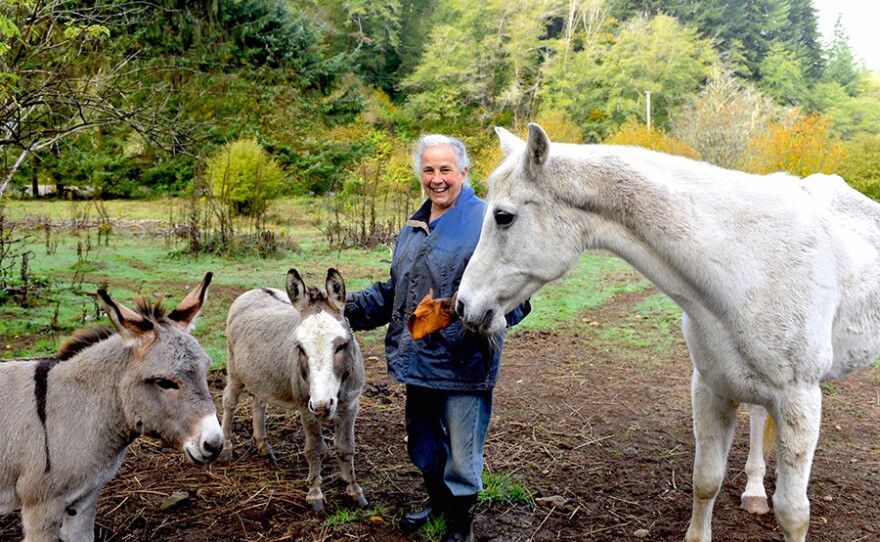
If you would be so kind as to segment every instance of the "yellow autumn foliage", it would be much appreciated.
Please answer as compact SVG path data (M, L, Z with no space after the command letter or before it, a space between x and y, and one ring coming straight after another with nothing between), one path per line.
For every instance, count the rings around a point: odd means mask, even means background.
M771 123L767 128L752 139L749 144L750 157L746 164L749 172L765 174L783 171L802 177L815 173L836 173L847 156L846 146L840 138L831 134L832 122L830 117L817 113L806 115L798 110L792 110L783 119Z
M684 156L695 159L700 159L699 153L689 146L677 139L667 134L662 130L654 127L649 128L636 118L631 118L621 126L604 141L607 144L637 146L674 155Z

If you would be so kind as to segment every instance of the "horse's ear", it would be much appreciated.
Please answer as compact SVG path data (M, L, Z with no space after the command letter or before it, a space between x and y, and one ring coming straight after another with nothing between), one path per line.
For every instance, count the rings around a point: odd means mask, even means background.
M206 299L207 291L213 276L213 272L207 272L199 287L190 292L169 315L169 319L179 324L186 329L190 330L194 327L196 319Z
M287 293L294 308L301 312L305 310L309 304L309 297L303 280L296 269L291 268L287 273L286 282L286 287Z
M97 294L98 301L116 330L122 338L125 346L130 347L139 346L152 338L153 324L138 313L114 301L104 289L98 289Z
M509 131L501 127L495 127L495 131L499 139L500 148L505 157L513 153L520 152L525 148L525 142Z
M529 123L528 128L528 134L526 158L527 167L531 173L536 174L546 163L549 157L550 143L549 138L544 130L537 124L533 123Z
M343 313L346 295L344 280L340 273L335 268L330 268L328 271L325 285L328 296L328 301L332 307L341 313Z

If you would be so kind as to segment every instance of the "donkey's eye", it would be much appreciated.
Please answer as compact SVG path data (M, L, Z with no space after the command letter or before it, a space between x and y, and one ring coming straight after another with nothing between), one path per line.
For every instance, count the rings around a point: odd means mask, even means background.
M167 379L157 379L153 382L160 388L164 390L175 390L179 389L179 384L173 380Z
M497 226L506 226L511 224L515 220L515 215L505 211L501 210L494 210L494 218Z

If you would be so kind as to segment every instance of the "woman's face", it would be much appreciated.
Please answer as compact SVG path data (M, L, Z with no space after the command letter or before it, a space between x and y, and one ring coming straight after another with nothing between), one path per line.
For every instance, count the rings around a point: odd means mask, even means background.
M453 206L459 195L466 178L467 168L459 170L455 158L454 150L451 145L435 145L424 150L422 156L421 180L423 188L432 202L432 208L431 219L437 218Z

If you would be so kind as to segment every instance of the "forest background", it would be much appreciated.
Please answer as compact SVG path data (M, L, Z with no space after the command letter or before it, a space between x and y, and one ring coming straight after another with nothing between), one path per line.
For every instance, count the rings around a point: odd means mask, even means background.
M0 211L4 199L36 197L109 199L189 196L190 249L227 248L244 216L258 234L270 202L277 196L333 197L327 213L316 218L331 244L372 244L389 238L418 200L419 184L411 170L410 143L423 132L446 132L463 138L472 154L471 182L482 194L486 176L500 158L492 128L501 125L522 133L528 121L540 122L554 141L640 145L751 172L838 173L867 196L880 199L880 75L866 70L853 56L844 26L837 24L832 41L823 43L817 30L817 16L810 0L493 0L306 0L108 1L90 2L4 0L0 5L0 149Z

